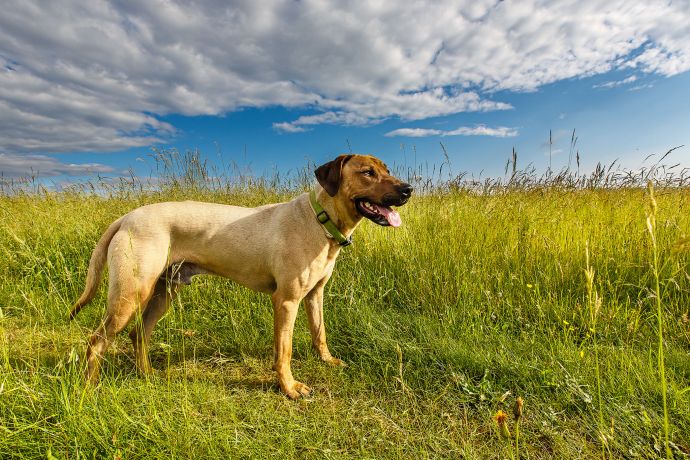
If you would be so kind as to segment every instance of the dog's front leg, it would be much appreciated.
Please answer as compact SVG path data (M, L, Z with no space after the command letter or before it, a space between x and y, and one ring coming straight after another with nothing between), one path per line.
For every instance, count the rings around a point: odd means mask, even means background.
M305 307L307 314L313 346L323 361L334 366L346 366L345 362L332 356L327 345L325 326L323 311L323 300L324 288L331 275L329 275L319 282L305 297Z
M296 299L278 290L273 294L272 299L274 307L274 362L273 369L278 373L278 379L281 391L292 399L296 399L300 397L309 395L311 389L304 384L294 379L291 370L292 341L294 326L300 299Z

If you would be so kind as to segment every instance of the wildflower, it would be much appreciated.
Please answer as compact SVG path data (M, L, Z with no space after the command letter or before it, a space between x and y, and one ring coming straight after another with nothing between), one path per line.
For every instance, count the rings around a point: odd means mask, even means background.
M502 410L499 410L494 417L498 425L501 437L506 438L512 438L511 434L508 427L507 422L508 415Z

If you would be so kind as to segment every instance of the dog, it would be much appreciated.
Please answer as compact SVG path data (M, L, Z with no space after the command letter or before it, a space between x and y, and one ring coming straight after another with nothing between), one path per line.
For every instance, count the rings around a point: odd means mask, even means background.
M95 296L106 261L109 269L107 310L103 320L88 341L86 360L86 377L88 382L97 383L102 356L116 335L140 312L141 316L129 334L134 347L137 367L143 374L152 372L148 354L148 345L153 329L183 285L190 283L193 276L203 274L223 276L251 289L271 295L274 311L274 365L281 391L293 400L312 392L308 386L294 379L291 371L292 335L299 304L304 299L313 345L322 360L333 365L345 365L342 361L332 356L327 345L323 314L323 293L341 248L350 244L353 232L364 217L382 226L400 226L400 215L390 206L403 206L411 196L413 188L392 175L384 163L373 156L349 154L341 156L315 169L317 184L312 192L302 194L291 201L252 208L189 201L156 203L138 208L113 222L97 243L90 259L84 291L70 313L71 319Z

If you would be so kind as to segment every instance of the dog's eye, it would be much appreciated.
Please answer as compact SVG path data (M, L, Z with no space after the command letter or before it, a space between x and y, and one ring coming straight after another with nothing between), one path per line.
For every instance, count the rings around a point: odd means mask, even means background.
M375 174L373 170L364 170L366 171L362 171L362 173L364 176L373 177Z

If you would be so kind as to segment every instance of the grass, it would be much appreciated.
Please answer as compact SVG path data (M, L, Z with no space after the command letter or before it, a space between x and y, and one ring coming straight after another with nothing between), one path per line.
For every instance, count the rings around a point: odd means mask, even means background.
M272 184L244 182L244 186L199 188L194 177L158 191L119 185L105 195L75 191L5 194L0 202L0 458L656 458L667 454L683 459L690 454L690 277L686 252L671 250L690 228L690 193L683 187L657 187L653 243L645 221L650 197L642 187L579 187L522 183L506 187L462 187L450 182L418 196L402 209L403 227L389 230L365 221L355 233L355 244L343 251L326 293L326 320L331 351L350 365L339 370L322 364L311 350L305 316L300 312L294 340L293 373L316 390L312 398L293 403L279 393L272 370L272 313L269 299L219 278L201 277L185 290L155 331L151 353L157 376L148 379L136 375L130 342L123 332L108 353L99 387L88 389L81 378L85 340L103 315L105 288L74 322L66 321L69 309L82 290L91 249L108 223L135 207L155 201L193 199L251 206L287 199L299 192ZM493 416L501 409L511 415L517 396L524 398L518 443L502 438ZM668 431L664 430L664 397L667 401ZM659 376L659 357L665 358L664 377Z
M657 203L655 198L653 185L650 183L648 186L651 211L647 214L647 227L651 238L653 259L652 262L652 271L655 283L653 294L657 308L658 340L658 350L657 357L659 378L662 394L663 420L664 432L664 445L666 453L666 457L670 459L673 455L670 448L669 433L670 430L669 425L667 395L667 389L665 371L665 357L663 332L664 328L664 314L662 306L662 295L660 285L658 252L658 248L656 242L656 221Z

